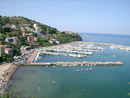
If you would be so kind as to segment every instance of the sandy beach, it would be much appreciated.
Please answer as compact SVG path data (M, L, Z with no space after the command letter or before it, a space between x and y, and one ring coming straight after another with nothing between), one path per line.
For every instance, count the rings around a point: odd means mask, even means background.
M11 77L17 69L19 67L16 65L12 64L9 64L5 65L0 65L0 94L3 94L7 85L9 82L11 78Z

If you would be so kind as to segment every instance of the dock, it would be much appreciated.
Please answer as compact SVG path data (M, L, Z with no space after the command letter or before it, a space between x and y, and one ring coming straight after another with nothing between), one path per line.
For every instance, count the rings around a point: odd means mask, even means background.
M38 65L36 66L41 65L45 66L48 65L54 65L67 66L79 66L77 65L86 66L94 66L105 65L103 66L107 65L105 66L109 65L113 65L117 66L115 65L119 66L123 65L123 63L119 61L117 62L52 62L54 63L43 62L39 63L41 62L34 62L26 64L27 65Z
M31 63L35 58L37 54L37 51L35 49L30 56L27 61L27 63Z

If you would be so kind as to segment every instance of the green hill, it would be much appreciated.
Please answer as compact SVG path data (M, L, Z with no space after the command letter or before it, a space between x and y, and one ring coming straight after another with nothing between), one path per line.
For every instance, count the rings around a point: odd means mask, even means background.
M5 25L7 23L16 24L14 25L19 24L32 24L33 22L31 20L24 17L19 17L21 16L15 17L17 16L13 17L2 17L1 16L0 21L1 19L0 24Z
M57 40L59 40L64 43L67 42L76 41L80 41L83 39L77 34L67 34L63 32L58 31L56 28L49 26L46 25L39 22L37 22L34 20L19 16L15 17L17 16L11 17L7 17L3 16L5 17L0 17L0 33L5 34L5 32L6 31L2 30L2 26L6 25L7 24L13 24L17 26L18 28L18 30L11 32L8 33L10 37L11 36L17 36L22 34L20 28L19 29L19 24L30 24L30 27L33 28L33 24L38 24L38 26L42 29L40 30L41 34L44 34L42 35L48 34L50 36L54 34L55 34L59 37L58 38ZM61 34L57 34L58 33L63 33ZM61 40L63 39L64 41ZM27 33L29 33L28 31Z
M14 56L18 56L21 55L21 47L27 46L31 46L31 48L34 48L48 46L59 44L72 42L75 41L81 41L82 39L79 34L69 31L65 32L61 32L55 28L41 23L34 20L19 16L9 17L5 17L0 16L0 44L2 44L4 46L8 46L13 50L13 56L7 55L8 56L2 55L0 58L0 62L9 61L10 61L14 58L12 57ZM12 41L8 41L8 39L9 37L13 39L14 37L19 40L14 42ZM38 29L36 31L36 24ZM34 25L35 23L35 27Z

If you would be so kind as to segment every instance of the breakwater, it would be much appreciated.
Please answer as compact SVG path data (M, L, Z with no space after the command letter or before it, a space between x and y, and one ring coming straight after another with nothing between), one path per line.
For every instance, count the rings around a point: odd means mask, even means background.
M55 65L68 66L79 66L77 65L86 66L92 66L105 65L119 65L117 66L123 65L123 63L119 61L117 62L60 62L48 63L44 62L42 63L36 62L25 64L26 65Z

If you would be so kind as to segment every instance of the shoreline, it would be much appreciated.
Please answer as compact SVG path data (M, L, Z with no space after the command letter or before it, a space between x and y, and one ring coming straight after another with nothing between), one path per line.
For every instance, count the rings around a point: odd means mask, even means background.
M8 84L11 79L11 78L17 70L19 67L20 66L12 64L8 64L6 65L0 65L0 94L2 95L6 90L6 88Z

